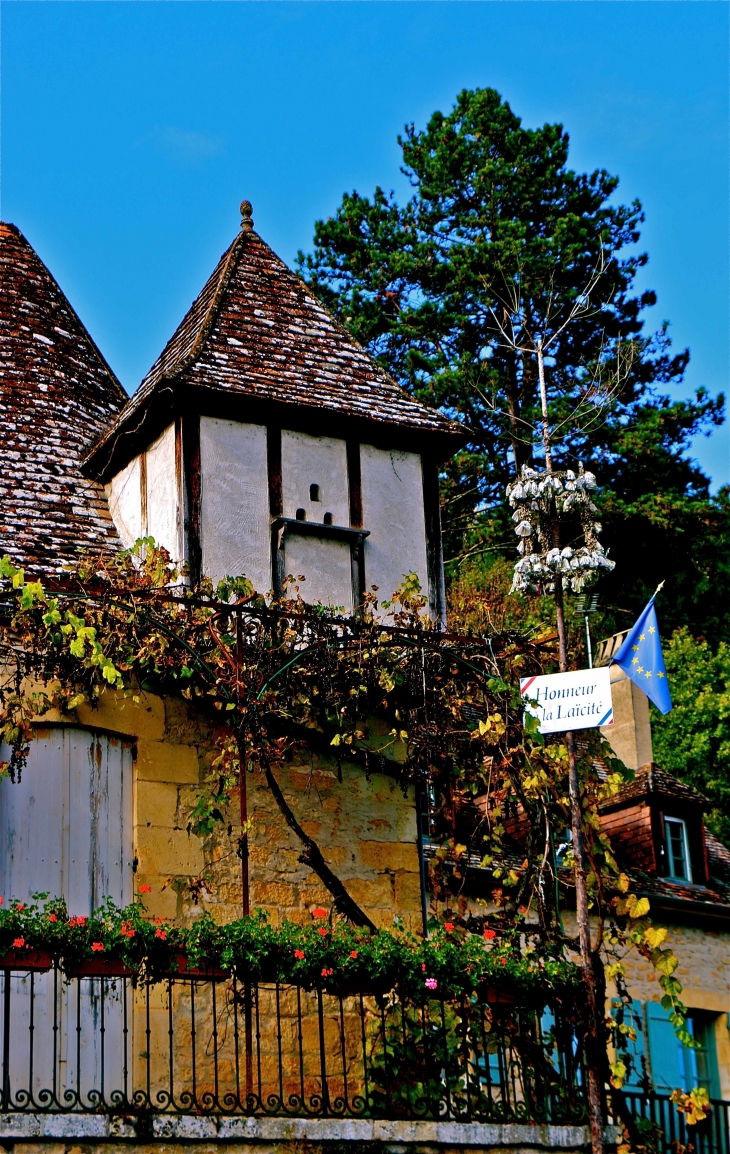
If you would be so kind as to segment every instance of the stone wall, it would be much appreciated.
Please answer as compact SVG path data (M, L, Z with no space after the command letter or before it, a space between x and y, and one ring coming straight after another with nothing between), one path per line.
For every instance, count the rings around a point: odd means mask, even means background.
M241 915L240 861L236 852L240 835L239 800L235 792L225 819L208 839L201 839L187 832L188 817L215 756L216 725L183 700L142 694L139 701L109 692L95 709L83 704L72 722L134 740L136 893L144 885L152 888L143 898L152 915L185 921L206 909L224 921ZM343 764L339 776L335 761L313 755L303 763L275 768L284 795L306 833L319 844L329 865L376 924L389 927L397 914L409 929L420 927L420 893L413 791L404 794L393 775L375 772L368 779L359 767ZM287 918L308 922L313 905L331 906L330 896L310 868L299 863L300 841L287 826L260 772L248 773L248 793L251 906L266 909L274 922ZM43 724L71 723L69 719L46 713Z

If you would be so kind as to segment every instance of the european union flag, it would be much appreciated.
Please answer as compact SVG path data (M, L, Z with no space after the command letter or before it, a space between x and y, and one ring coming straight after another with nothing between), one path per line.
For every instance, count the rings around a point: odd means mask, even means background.
M659 635L656 613L654 605L655 594L645 608L623 643L613 660L642 690L663 714L668 713L672 707L669 689Z

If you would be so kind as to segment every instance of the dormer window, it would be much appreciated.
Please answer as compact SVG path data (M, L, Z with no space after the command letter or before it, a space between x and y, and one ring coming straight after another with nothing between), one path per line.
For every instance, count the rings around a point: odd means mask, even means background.
M321 502L322 499L321 488L318 484L310 484L310 502Z
M692 883L692 876L686 825L684 820L678 818L665 816L664 820L667 858L667 876L670 880L687 882Z

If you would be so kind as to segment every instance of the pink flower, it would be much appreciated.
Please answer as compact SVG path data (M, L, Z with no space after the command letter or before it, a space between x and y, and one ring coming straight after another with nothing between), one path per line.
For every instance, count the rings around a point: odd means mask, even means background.
M91 947L93 952L100 952L104 951L104 947L103 943L99 942L94 942Z
M496 931L490 928L485 928L483 932L483 937L489 940L494 939L496 935Z
M138 893L152 893L152 887L147 884L141 884L138 888Z
M17 938L12 942L14 948L22 948L25 944L25 940L22 936Z
M425 979L425 986L430 990L436 990L438 985L437 980L431 977Z

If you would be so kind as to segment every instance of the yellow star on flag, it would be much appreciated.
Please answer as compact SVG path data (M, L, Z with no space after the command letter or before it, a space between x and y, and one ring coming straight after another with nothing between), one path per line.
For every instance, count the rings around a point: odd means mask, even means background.
M632 660L632 664L638 665L638 657L634 657Z
M634 652L638 652L639 648L639 646L638 645L634 645L633 644L632 649Z
M642 666L639 665L636 671L640 673L644 671Z
M639 637L639 641L644 641L645 639L645 634L640 634Z
M654 627L655 626L651 626L648 631L650 634L654 634L656 631Z
M645 675L648 679L649 678L652 676L652 672L650 671L646 671Z
M664 676L665 676L663 672L659 672L658 675L659 678L664 678Z

